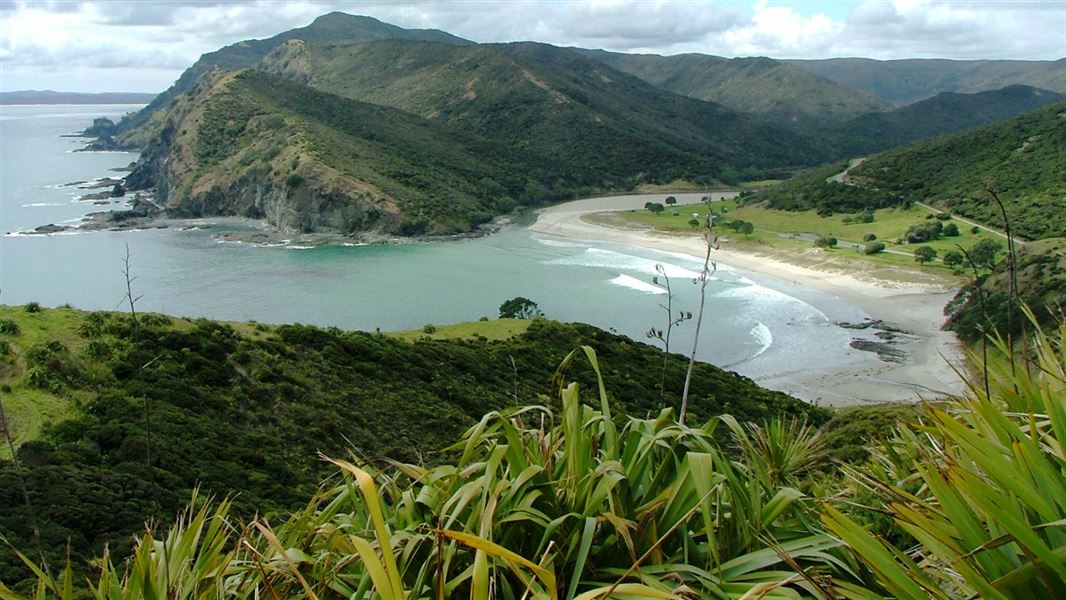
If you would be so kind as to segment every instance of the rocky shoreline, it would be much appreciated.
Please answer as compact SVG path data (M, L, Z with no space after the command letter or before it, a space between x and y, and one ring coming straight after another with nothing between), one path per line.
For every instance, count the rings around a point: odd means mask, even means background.
M152 229L206 229L216 227L233 228L214 233L213 237L222 242L269 246L313 247L333 245L344 246L378 244L407 244L479 238L495 233L514 222L517 213L498 217L470 232L446 235L422 235L406 237L374 232L345 233L323 232L300 233L278 230L264 220L229 216L179 217L169 216L165 208L156 203L154 195L150 191L137 193L127 203L128 208L87 213L80 223L73 225L45 224L28 231L17 232L17 235L50 235L76 232L145 230ZM95 205L111 204L122 198L127 198L123 180L105 177L96 180L70 182L62 186L88 190L110 188L105 191L91 193L78 197L78 202L91 202Z

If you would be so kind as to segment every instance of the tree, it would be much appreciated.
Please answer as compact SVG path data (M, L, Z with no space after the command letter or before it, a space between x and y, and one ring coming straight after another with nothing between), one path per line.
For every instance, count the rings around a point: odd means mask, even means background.
M814 241L814 247L825 248L832 248L837 246L838 242L837 238L830 236L823 236Z
M921 246L914 251L915 260L921 264L935 260L937 256L937 251L931 247L927 246Z
M970 248L969 253L972 260L977 266L992 270L997 262L997 257L1003 248L1003 244L991 239L985 239L978 242Z
M958 226L954 223L948 223L943 230L943 235L949 237L955 237L961 235Z
M669 205L673 205L677 204L677 200L675 196L670 196L665 199L665 204Z
M876 234L871 233L867 233L863 238L863 240L868 242L877 240L877 238Z
M499 308L499 318L528 319L544 315L537 304L531 300L523 297L516 297L502 303Z
M962 265L966 259L961 252L953 250L945 253L942 258L943 265L954 267Z
M698 218L692 218L688 221L688 225L694 229L699 227L700 226L700 222Z
M754 227L753 223L744 221L740 226L739 231L745 235L745 238L749 238L750 234L754 232Z
M648 210L657 215L664 211L665 209L664 205L660 203L648 203L649 205L647 206Z

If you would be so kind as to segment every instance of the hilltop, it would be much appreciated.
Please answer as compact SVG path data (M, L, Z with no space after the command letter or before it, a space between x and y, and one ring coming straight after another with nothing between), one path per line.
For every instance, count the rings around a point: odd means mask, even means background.
M888 60L884 61L864 58L835 58L819 60L789 60L785 62L853 89L862 91L896 105L905 105L944 92L973 93L998 89L1018 84L1066 94L1066 58L1052 61L918 59Z
M339 12L331 12L317 18L307 26L286 31L267 39L242 41L203 55L179 77L172 86L154 98L148 106L131 117L120 122L117 143L123 147L141 147L166 124L161 114L173 99L191 89L202 76L215 69L233 70L251 67L277 46L291 39L298 39L325 44L388 39L404 39L453 44L469 44L474 43L439 30L405 29L365 16L351 15Z
M839 123L864 114L889 110L893 105L870 94L847 87L783 61L763 57L730 59L700 54L685 54L670 56L624 54L593 50L581 50L588 56L671 92L716 103L780 123L819 127Z

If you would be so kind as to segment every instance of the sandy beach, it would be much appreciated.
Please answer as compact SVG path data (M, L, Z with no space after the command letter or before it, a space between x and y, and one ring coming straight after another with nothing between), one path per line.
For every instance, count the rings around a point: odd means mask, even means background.
M841 366L827 365L821 369L757 379L760 384L821 405L839 406L889 402L906 402L964 393L965 385L950 365L961 365L963 354L955 334L939 329L944 321L943 309L956 290L935 286L880 280L854 273L822 270L785 262L777 258L723 249L714 252L712 257L717 263L768 276L770 281L791 282L844 300L857 306L871 318L904 332L893 343L906 354L902 363L875 360ZM580 200L543 209L531 229L539 233L575 240L612 242L703 257L706 247L701 237L669 235L643 229L622 229L588 222L582 218L592 212L639 209L653 197L646 195L629 195ZM674 194L680 204L698 203L705 194ZM734 196L736 192L715 192L711 197L718 199Z

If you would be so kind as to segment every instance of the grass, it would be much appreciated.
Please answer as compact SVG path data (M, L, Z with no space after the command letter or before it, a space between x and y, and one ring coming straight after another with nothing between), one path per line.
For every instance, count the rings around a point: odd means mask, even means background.
M17 325L19 333L0 335L10 346L10 355L0 358L0 382L4 411L16 446L26 441L38 439L44 426L71 417L76 411L76 395L57 394L32 387L25 383L25 364L21 357L22 351L36 344L52 341L58 341L74 351L80 349L86 341L77 334L84 313L70 309L58 309L29 312L22 306L0 306L0 319L12 322ZM0 459L10 458L10 452L6 443L0 446Z
M955 219L944 222L958 224L960 235L918 244L898 243L911 225L927 222L926 217L937 212L918 206L906 210L897 208L877 209L873 223L844 223L843 218L854 215L840 214L824 217L813 211L784 211L755 206L738 206L737 201L728 200L715 203L717 213L726 210L721 219L727 222L738 219L752 222L757 230L749 236L732 232L727 228L719 228L723 241L723 248L734 247L739 250L754 251L794 251L810 249L815 238L831 235L839 240L838 248L824 251L833 257L880 265L918 268L944 278L953 278L952 270L940 263L939 258L949 251L957 250L956 243L967 249L981 240L990 238L1003 243L1001 236L982 230L972 234L970 226ZM644 227L666 232L691 232L695 230L689 223L695 214L706 215L706 210L701 208L663 212L658 215L642 210L619 213L603 213L590 217L595 222ZM871 233L888 246L885 253L869 256L856 251L866 244L864 237ZM913 248L928 245L939 253L936 261L919 266L913 258Z
M448 325L433 326L433 333L428 333L423 329L386 333L387 336L407 341L416 341L427 337L436 340L469 338L473 337L484 338L491 341L498 341L510 339L525 332L531 323L532 319L492 319L494 320L467 322Z

